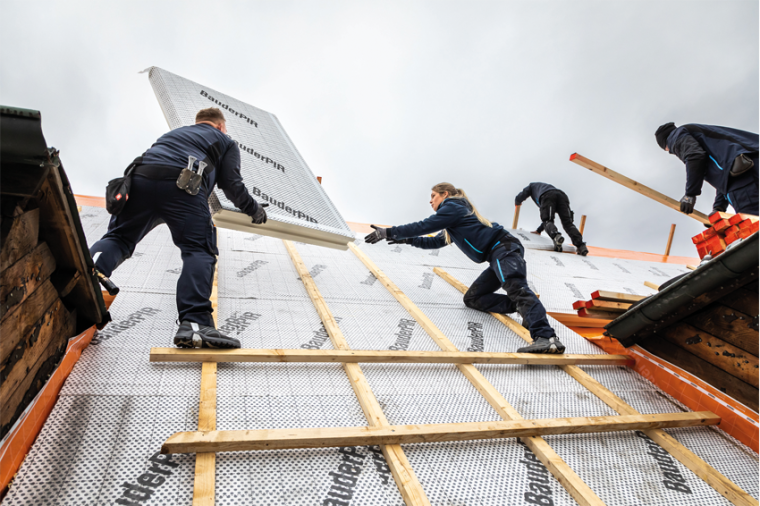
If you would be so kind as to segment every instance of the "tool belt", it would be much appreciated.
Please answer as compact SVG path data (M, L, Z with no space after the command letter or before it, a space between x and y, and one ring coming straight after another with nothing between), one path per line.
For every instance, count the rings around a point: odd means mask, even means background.
M135 168L133 173L153 180L159 180L176 179L177 186L191 195L197 195L203 180L204 175L213 171L213 166L190 155L188 158L188 167L181 169L175 166L155 165L141 165ZM194 170L197 161L198 170Z
M133 174L142 176L149 179L155 180L176 179L181 171L178 167L158 165L140 165L135 168Z

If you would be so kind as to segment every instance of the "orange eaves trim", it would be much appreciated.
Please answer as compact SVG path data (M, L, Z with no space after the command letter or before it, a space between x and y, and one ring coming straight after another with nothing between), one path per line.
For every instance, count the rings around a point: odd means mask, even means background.
M760 421L758 414L699 378L635 345L626 349L616 339L603 336L604 328L590 329L577 329L570 327L575 331L610 354L626 354L635 359L634 370L646 379L693 411L711 411L722 418L719 428L754 450L758 453Z
M700 262L699 258L665 255L650 253L597 247L593 246L588 246L590 256L646 261L686 265L696 265Z
M602 334L604 331L603 327L614 320L582 317L575 313L546 312L547 314L564 325L573 328L600 328L599 334Z
M47 382L9 433L0 448L0 498L6 490L28 453L46 421L58 398L58 394L84 349L89 345L96 330L95 325L69 340L66 351L59 365L50 377ZM104 292L103 295L106 302L106 308L110 307L114 297Z
M94 326L79 335L69 340L66 352L61 362L44 386L11 431L0 448L0 491L4 491L12 480L46 421L56 402L61 388L81 355L82 351L88 346L96 330Z
M74 194L77 205L81 206L98 207L105 208L105 197L99 197L80 195Z
M635 358L634 370L668 394L694 411L710 410L721 418L721 422L718 427L758 453L760 421L757 413L697 377L635 345L628 349L628 353Z

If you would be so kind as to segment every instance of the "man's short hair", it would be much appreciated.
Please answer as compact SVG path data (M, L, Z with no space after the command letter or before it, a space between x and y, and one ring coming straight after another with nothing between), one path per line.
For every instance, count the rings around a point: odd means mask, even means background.
M196 123L204 121L208 121L217 124L223 122L227 122L223 114L219 108L212 107L198 111L195 119Z

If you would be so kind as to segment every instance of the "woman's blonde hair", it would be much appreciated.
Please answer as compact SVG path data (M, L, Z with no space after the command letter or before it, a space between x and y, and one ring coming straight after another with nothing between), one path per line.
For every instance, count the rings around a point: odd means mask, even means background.
M472 210L471 214L474 214L482 224L488 227L492 227L492 223L480 214L476 208L469 199L463 189L457 188L453 185L451 183L443 182L432 187L432 191L441 194L448 192L448 198L466 199ZM448 231L443 230L446 243L450 245L451 241Z

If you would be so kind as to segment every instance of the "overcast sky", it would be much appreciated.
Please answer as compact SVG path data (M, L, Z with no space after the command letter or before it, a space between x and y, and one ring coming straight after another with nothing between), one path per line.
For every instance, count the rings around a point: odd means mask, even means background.
M663 253L671 223L678 224L672 254L697 256L689 238L704 229L699 223L567 161L575 151L679 200L683 194L685 174L682 162L658 148L652 134L662 122L716 124L758 132L758 1L377 1L311 1L225 2L167 1L53 2L0 0L0 104L41 110L47 143L58 148L75 193L102 196L107 182L168 129L143 68L157 66L274 113L347 221L403 224L430 215L429 187L444 180L464 188L485 217L511 226L514 197L529 181L546 181L567 192L577 217L587 214L586 239L590 245ZM539 225L538 209L529 201L522 208L520 226L529 229ZM709 213L715 192L707 183L695 207Z

